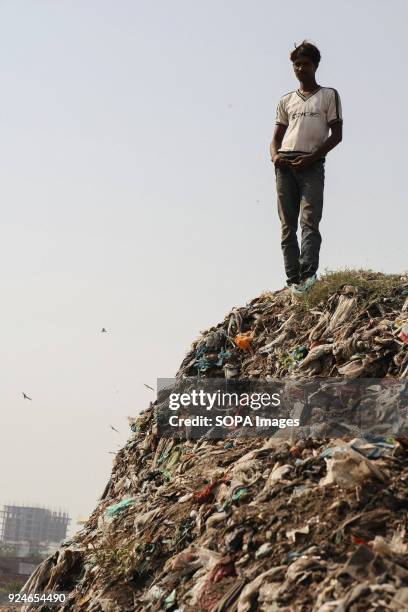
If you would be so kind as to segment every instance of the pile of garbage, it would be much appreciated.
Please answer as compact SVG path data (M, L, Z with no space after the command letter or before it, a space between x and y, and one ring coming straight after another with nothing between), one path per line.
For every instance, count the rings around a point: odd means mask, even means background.
M81 531L38 567L25 586L24 593L65 592L68 598L60 609L114 612L133 610L151 612L160 610L192 612L312 610L310 611L408 610L408 547L407 524L408 474L408 438L403 436L379 436L330 438L230 437L221 440L168 438L157 435L157 401L135 418L130 418L132 436L115 457L112 473L97 507ZM182 362L176 378L193 377L257 378L262 379L327 377L408 379L408 278L359 271L332 288L329 275L316 285L316 294L295 305L288 291L265 293L242 308L234 308L219 325L202 333ZM48 609L31 604L25 610ZM325 281L330 290L324 294Z

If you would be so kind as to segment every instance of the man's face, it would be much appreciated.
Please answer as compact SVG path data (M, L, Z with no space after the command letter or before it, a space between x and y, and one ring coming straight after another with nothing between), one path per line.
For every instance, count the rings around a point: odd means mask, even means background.
M293 63L294 72L299 81L307 82L308 81L313 81L315 73L317 68L309 57L305 56L299 56Z

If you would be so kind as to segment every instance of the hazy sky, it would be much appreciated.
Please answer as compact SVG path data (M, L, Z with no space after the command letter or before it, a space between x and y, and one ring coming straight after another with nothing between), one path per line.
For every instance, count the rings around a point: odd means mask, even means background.
M321 270L351 266L398 273L407 269L406 139L407 135L406 28L408 13L406 1L287 2L226 0L109 0L4 0L0 3L1 141L0 147L2 228L0 246L2 276L0 502L36 503L67 509L73 518L90 513L110 474L113 454L129 435L126 415L136 415L154 396L142 383L154 385L156 377L172 377L198 331L220 321L233 306L243 304L264 290L282 288L284 280L273 171L268 152L279 96L298 87L288 57L295 44L308 37L319 46L323 57L316 77L319 84L337 88L343 102L344 140L327 158ZM32 402L22 399L23 391L32 397Z

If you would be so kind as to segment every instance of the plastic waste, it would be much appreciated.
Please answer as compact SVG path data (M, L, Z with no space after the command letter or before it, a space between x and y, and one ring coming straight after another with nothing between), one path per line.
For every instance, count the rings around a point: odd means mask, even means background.
M257 559L261 559L269 555L273 549L272 543L266 542L259 547L255 554L255 558Z
M79 532L42 563L25 584L25 592L42 593L48 585L55 591L67 591L66 608L83 612L131 610L200 610L204 612L306 610L329 612L344 610L404 610L408 605L408 583L406 517L408 438L406 407L407 394L394 397L392 384L408 380L408 344L398 336L406 325L406 294L408 277L388 277L382 297L383 274L353 272L353 287L342 277L333 290L333 277L320 281L320 303L292 305L284 292L266 293L230 313L219 324L199 334L177 372L177 380L221 378L227 387L228 370L236 377L258 380L292 379L295 385L291 405L304 403L304 384L321 375L327 382L347 373L346 385L339 385L335 401L339 416L348 415L334 439L322 430L300 429L284 438L276 436L242 438L232 429L224 440L208 437L198 439L166 438L158 433L159 398L130 421L129 440L115 456L111 475L96 508ZM395 431L383 420L384 430L376 426L370 396L383 386L390 390L382 409L397 406L400 423ZM316 394L309 405L318 412L319 425L326 426L326 413ZM245 349L239 347L233 339L249 328L252 339ZM365 398L358 395L357 378L373 379ZM289 371L284 357L290 355L294 367ZM303 359L299 347L311 347ZM35 612L31 605L24 612Z
M385 476L379 468L374 465L374 463L349 446L335 449L330 458L325 458L327 466L327 475L319 482L320 486L325 486L335 484L343 488L350 488L359 485L372 478L376 478L384 483L386 480Z
M129 499L125 499L118 503L111 506L106 509L106 515L111 518L115 517L123 513L131 506L135 503L135 499L133 498L127 498Z
M237 347L245 351L249 350L252 344L254 337L254 332L249 331L245 333L239 334L235 337L234 341Z

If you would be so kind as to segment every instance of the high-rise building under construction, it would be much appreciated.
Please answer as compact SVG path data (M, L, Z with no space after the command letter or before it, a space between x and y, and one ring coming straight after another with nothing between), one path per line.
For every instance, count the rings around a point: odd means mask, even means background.
M30 506L8 505L4 505L3 509L0 513L0 538L1 542L12 547L18 548L24 543L28 544L29 552L37 552L48 547L53 544L60 544L65 538L70 518L66 512L58 511L53 511L46 508Z

